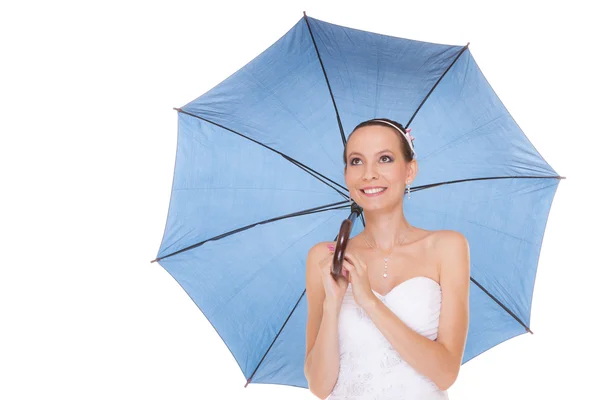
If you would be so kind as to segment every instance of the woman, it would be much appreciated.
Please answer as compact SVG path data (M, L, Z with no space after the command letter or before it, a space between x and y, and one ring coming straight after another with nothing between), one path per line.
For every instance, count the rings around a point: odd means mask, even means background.
M404 188L415 179L417 169L412 136L397 122L387 119L374 119L359 124L350 135L344 150L345 180L353 200L364 209L365 229L348 241L342 275L336 279L330 273L335 242L323 242L312 247L308 254L306 272L307 319L305 373L311 392L320 398L343 399L447 399L447 390L456 380L462 360L468 328L469 266L470 262L468 242L462 234L451 230L430 231L411 226L403 214Z

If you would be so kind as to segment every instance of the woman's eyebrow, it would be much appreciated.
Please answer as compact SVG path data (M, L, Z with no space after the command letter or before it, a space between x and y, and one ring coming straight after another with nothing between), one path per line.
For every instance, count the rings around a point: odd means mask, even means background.
M354 152L356 151L352 152L347 156L349 157L353 155L358 155L362 156L364 155L359 152ZM385 149L375 154L378 155L382 153L388 152L393 153L392 151L388 149Z
M348 153L348 157L352 156L353 155L358 155L362 156L362 154L358 152L353 152L349 154Z

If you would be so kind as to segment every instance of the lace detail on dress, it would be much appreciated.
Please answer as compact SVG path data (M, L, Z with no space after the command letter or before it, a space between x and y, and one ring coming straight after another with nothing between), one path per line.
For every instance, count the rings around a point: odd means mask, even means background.
M353 400L444 399L448 398L445 391L441 391L433 382L418 373L400 357L398 353L377 328L364 310L355 303L350 284L343 300L339 322L340 368L336 384L329 398L331 400ZM424 277L418 277L402 283L385 296L375 293L388 307L412 329L432 340L436 340L441 304L441 289L435 281Z
M380 361L380 367L382 370L389 369L404 362L403 360L393 347L393 346L389 345L388 350L382 354L382 357Z

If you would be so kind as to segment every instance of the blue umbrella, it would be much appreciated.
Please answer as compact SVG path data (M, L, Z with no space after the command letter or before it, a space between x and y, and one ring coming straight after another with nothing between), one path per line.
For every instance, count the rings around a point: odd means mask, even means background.
M317 242L335 239L352 206L344 183L342 151L348 135L359 122L374 118L390 118L412 128L420 171L413 185L411 199L405 202L405 213L411 224L430 230L449 229L461 232L469 240L471 252L471 284L470 323L463 363L511 337L529 332L532 296L543 235L554 194L561 178L535 149L493 91L466 46L436 44L381 35L330 24L305 15L289 32L248 64L203 95L178 109L178 137L174 178L165 231L156 260L171 274L206 316L234 356L248 382L308 387L303 371L306 319L305 262L308 249ZM359 233L365 226L357 218L351 235Z

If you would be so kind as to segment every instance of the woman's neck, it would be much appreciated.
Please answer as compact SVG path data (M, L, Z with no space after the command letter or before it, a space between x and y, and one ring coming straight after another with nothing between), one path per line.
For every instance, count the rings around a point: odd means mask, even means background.
M405 218L401 208L396 211L382 213L372 212L364 212L366 226L363 233L371 245L383 251L390 250L396 245L402 241L406 242L405 238L409 232L411 226Z

